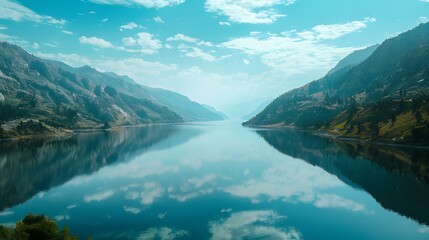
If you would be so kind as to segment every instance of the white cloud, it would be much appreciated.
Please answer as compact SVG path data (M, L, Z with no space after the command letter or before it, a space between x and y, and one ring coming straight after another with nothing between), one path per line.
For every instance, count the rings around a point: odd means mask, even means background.
M216 179L216 175L214 174L209 174L199 178L194 178L188 179L188 183L191 183L193 186L193 188L199 188L204 185L211 182Z
M90 0L91 2L99 4L117 5L128 6L126 7L139 6L143 6L147 8L160 8L177 5L185 2L185 0Z
M183 41L193 43L197 43L198 41L198 39L187 36L183 34L177 34L173 37L167 38L167 41L171 42L172 41Z
M34 49L37 49L41 46L36 42L35 41L32 45L33 50Z
M14 211L2 211L4 212L0 212L0 216L3 216L1 217L5 216L9 216L14 214Z
M6 30L9 28L7 26L1 25L0 26L0 30Z
M154 17L153 20L158 23L164 23L163 19L161 17L157 16L158 17Z
M419 1L429 3L429 0L421 0Z
M170 37L166 39L166 41L171 42L177 41L178 42L183 42L194 43L200 46L204 46L211 47L214 45L210 42L203 41L196 38L190 37L183 34L176 34L174 37Z
M220 15L224 15L228 17L230 21L235 22L241 23L260 24L270 24L275 22L278 18L286 16L283 14L279 14L275 9L274 11L274 6L285 6L294 3L295 0L207 0L205 6L207 11L216 13Z
M249 55L258 55L266 65L286 74L285 76L317 69L329 69L332 65L355 49L356 48L340 48L322 44L311 41L288 37L289 36L274 36L254 37L251 36L247 37L237 38L222 44L223 47L240 50Z
M91 195L88 195L84 197L84 202L88 203L94 201L95 201L99 202L107 199L113 196L114 195L114 191L112 190L108 190L106 191L105 191Z
M356 31L367 27L367 23L371 22L375 22L377 20L374 18L367 18L363 21L354 21L343 24L321 25L315 26L310 33L314 38L319 39L336 39L342 36Z
M300 202L309 203L314 202L318 193L322 190L325 190L336 187L343 186L345 185L335 177L327 174L320 168L314 167L292 162L293 163L283 163L275 165L265 170L260 178L252 180L252 179L243 184L236 186L232 186L225 188L225 191L236 196L252 198L251 199L256 202L267 199L268 200L278 200L278 199L290 202L296 201Z
M94 11L90 11L87 13L92 14L96 14L96 12Z
M64 215L58 215L53 218L57 221L69 220L70 218L70 216L66 214Z
M246 65L249 65L250 63L250 61L246 59L243 59L243 63Z
M71 66L75 67L79 67L81 66L90 64L90 60L88 58L81 56L77 54L70 54L58 53L54 54L50 53L46 53L36 52L34 55L41 58L55 60L63 62Z
M73 33L73 32L66 30L62 30L61 32L68 35L72 35Z
M174 192L174 188L169 189L169 197L176 200L180 202L184 202L189 200L195 198L210 194L214 191L213 185L215 185L218 178L215 174L209 174L201 177L193 178L189 179L178 188L176 189L179 191Z
M429 18L424 16L420 16L422 17L419 17L418 22L421 23L425 23L429 22Z
M229 26L232 25L228 22L220 22L218 23L222 26Z
M129 47L136 47L139 49L133 48L134 49L128 48L121 49L130 52L140 52L146 54L153 54L163 47L163 45L161 41L155 38L156 37L152 34L147 32L140 32L142 33L138 33L135 37L126 37L122 39L124 46Z
M429 234L429 227L428 226L424 226L420 228L417 230L417 231L422 234ZM428 1L429 3L429 0Z
M126 37L122 39L123 44L126 46L135 46L137 44L137 40L132 37Z
M137 214L141 212L141 209L140 208L132 207L124 206L123 208L125 212L128 212L133 214Z
M201 49L194 47L193 46L192 51L190 51L185 54L187 57L198 58L199 58L205 61L212 62L216 61L217 59L215 57L208 53L201 50Z
M354 47L340 47L329 45L323 41L330 39L335 39L367 27L367 23L375 21L373 18L367 18L362 21L355 21L343 24L323 25L316 26L310 30L299 31L291 30L293 31L284 32L280 35L255 32L250 33L248 37L241 37L233 39L220 45L221 47L239 50L246 54L260 56L262 62L268 66L285 73L285 77L295 74L303 73L315 70L327 70L348 54L358 49Z
M215 222L210 223L209 230L212 235L211 238L215 240L220 239L228 240L229 239L247 239L251 238L266 239L282 239L297 240L301 239L301 234L293 228L286 230L279 228L273 227L272 223L286 218L285 217L279 216L273 211L241 211L243 212L232 213L229 218Z
M163 187L159 186L159 184L151 182L149 182L144 184L144 188L142 192L140 194L140 200L141 204L145 205L149 205L153 203L154 203L155 199L158 198L162 197L164 193L165 192Z
M136 239L139 240L146 240L155 239L166 240L181 239L190 234L189 233L189 232L185 230L176 230L166 227L162 227L160 228L150 228L139 235Z
M158 75L163 72L177 70L177 66L174 64L165 64L158 62L153 62L145 61L139 58L125 58L127 59L113 60L102 60L96 63L97 68L102 69L106 71L112 71L121 75L128 75L135 79L142 79L142 76L145 76L149 75L154 76Z
M120 27L120 31L129 30L131 30L137 28L142 28L142 26L135 23L135 22L131 22L124 25L121 25Z
M182 43L184 42L193 44L197 46L213 47L214 46L211 42L207 42L199 39L182 34L176 34L175 36L167 38L166 41L169 42L183 42L178 45L177 49L178 49L188 57L201 59L205 61L212 62L219 60L222 60L228 57L229 57L229 55L224 57L218 58L214 57L210 52L215 52L214 50L210 51L204 51L200 48L199 47L195 47L184 44Z
M16 37L15 36L11 36L6 34L0 33L0 41L12 41L16 40Z
M77 204L74 204L67 206L66 209L72 209L77 207Z
M107 18L105 18L101 20L102 23L106 22L110 19Z
M40 15L34 12L30 9L22 5L17 2L9 0L2 0L0 3L0 19L5 19L15 21L31 21L41 23L45 23L60 26L64 25L67 21L63 19L56 19L50 16Z
M54 48L59 47L57 45L48 43L44 43L43 45Z
M347 199L344 198L334 194L322 194L318 195L314 205L319 208L341 208L349 210L354 212L363 211L365 208L365 206L359 203L357 203L351 200Z
M155 36L150 33L144 32L142 32L137 34L137 43L141 49L141 52L144 53L148 54L152 54L157 52L157 50L162 48L162 44L160 40L154 38L154 37Z
M81 36L79 39L80 43L83 44L93 45L93 46L101 48L114 48L114 45L108 41L105 40L100 38L95 37L91 37Z

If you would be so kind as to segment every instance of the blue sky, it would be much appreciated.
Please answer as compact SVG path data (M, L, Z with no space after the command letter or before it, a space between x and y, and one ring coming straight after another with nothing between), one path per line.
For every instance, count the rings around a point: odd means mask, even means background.
M212 105L220 109L242 102L271 99L286 91L321 77L343 57L355 50L378 43L427 21L429 16L429 0L217 0L33 0L0 0L0 39L17 44L39 57L59 60L76 67L87 64L102 71L110 71L128 75L144 85L169 89L183 94L199 102Z

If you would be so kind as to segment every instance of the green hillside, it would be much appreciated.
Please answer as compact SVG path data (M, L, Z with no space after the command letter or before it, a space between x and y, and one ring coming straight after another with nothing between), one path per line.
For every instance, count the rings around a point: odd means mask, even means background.
M369 140L376 140L422 144L429 143L427 135L429 122L428 113L429 77L429 24L422 24L414 29L387 40L377 47L372 47L352 53L325 76L302 87L288 92L277 98L260 113L243 125L288 126L294 126L302 128L327 131L345 137L351 137ZM345 65L349 61L352 65ZM365 60L362 56L368 56Z

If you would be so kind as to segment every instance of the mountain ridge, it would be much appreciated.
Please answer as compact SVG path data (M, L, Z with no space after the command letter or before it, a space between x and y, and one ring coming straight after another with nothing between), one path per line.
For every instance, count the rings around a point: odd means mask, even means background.
M293 126L306 129L325 131L338 136L390 142L424 144L429 144L429 139L423 135L429 136L429 110L429 72L429 24L427 23L385 41L379 46L365 59L357 64L329 72L325 77L283 94L277 98L260 113L242 125L251 126Z
M219 120L223 118L199 104L191 101L185 96L167 90L146 88L133 81L112 73L104 74L89 66L74 68L62 62L41 59L27 52L19 46L10 44L6 42L0 42L0 137L5 138L27 135L68 134L68 129L109 127L113 125L124 125L166 123L178 123L186 121L192 121ZM165 103L160 103L154 93L156 91L161 92L166 100L173 95L176 101L186 106L187 104L194 106L185 114L178 113Z

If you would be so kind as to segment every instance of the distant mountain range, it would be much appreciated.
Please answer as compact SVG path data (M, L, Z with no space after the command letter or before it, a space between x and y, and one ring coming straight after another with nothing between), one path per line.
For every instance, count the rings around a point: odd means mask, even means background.
M322 130L339 136L383 141L427 144L429 139L429 23L425 23L396 37L387 40L379 46L374 46L352 53L343 60L323 78L312 82L300 88L287 92L276 99L261 112L243 125L252 126L295 126L300 128Z
M229 119L242 120L248 120L264 109L271 101L272 100L262 99L255 99L255 100L238 103L236 103L225 108L221 110L224 113L228 116Z
M102 73L88 66L73 68L61 62L41 59L30 54L18 46L4 42L0 42L0 123L6 123L0 131L0 135L5 135L5 130L13 135L32 134L60 128L92 128L107 125L120 125L150 123L174 123L186 121L211 121L225 119L222 115L177 93L167 90L143 86L126 76L119 76L114 73ZM30 122L21 119L35 119Z

